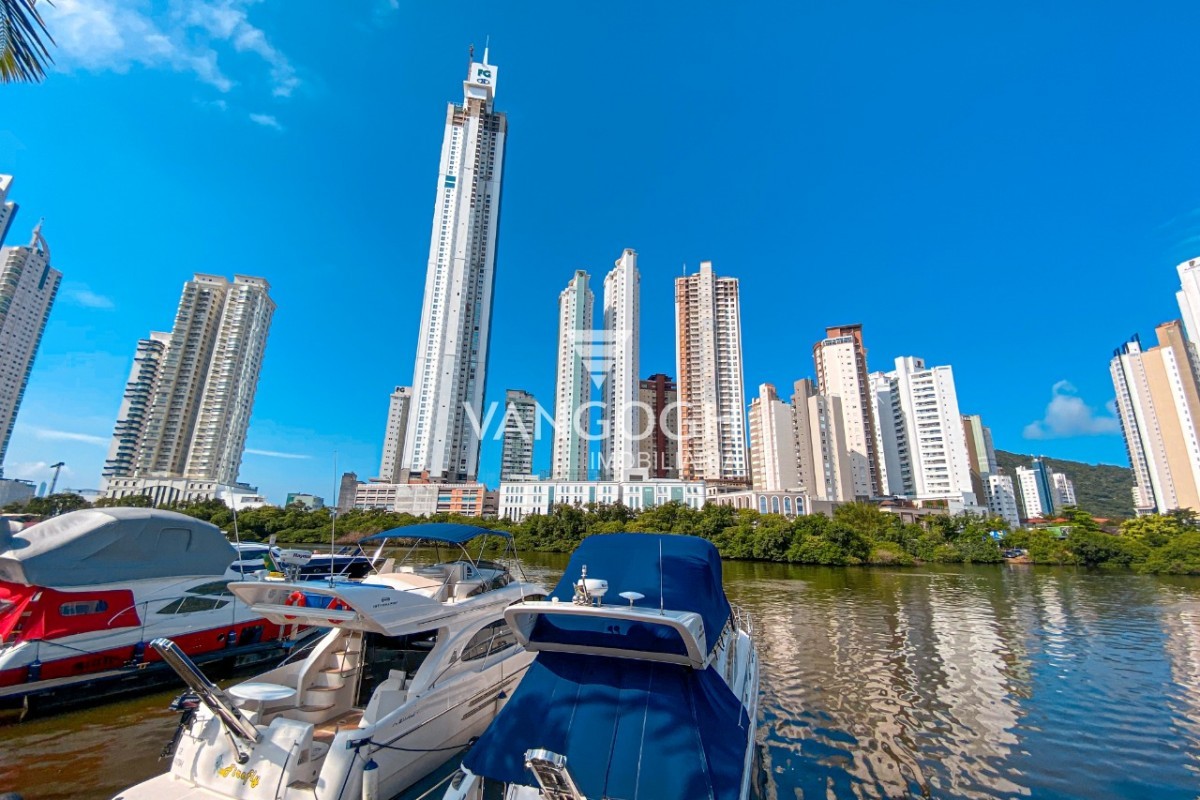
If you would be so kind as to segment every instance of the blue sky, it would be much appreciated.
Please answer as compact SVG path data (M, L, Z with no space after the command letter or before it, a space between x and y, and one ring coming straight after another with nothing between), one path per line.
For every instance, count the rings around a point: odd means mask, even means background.
M499 71L497 107L510 115L487 396L522 387L552 406L557 295L577 268L588 269L598 283L625 246L637 249L642 277L642 372L674 372L672 278L704 259L741 280L747 400L767 381L789 393L792 380L812 374L811 346L828 324L863 322L871 369L888 369L901 354L954 365L963 413L981 413L999 448L1124 465L1125 449L1107 406L1113 395L1107 360L1126 337L1175 316L1176 263L1200 253L1200 112L1192 36L1200 23L1196 4L803 2L771 4L548 3L267 0L59 0L44 12L59 43L56 68L43 85L0 87L0 171L16 174L13 196L22 205L9 242L22 243L40 216L63 280L7 457L6 476L46 479L46 463L65 460L64 485L95 488L137 338L171 324L182 283L195 271L266 276L277 305L241 476L280 502L289 490L332 495L336 468L376 474L390 389L411 380L445 103L460 98L469 45L489 37ZM495 484L500 446L487 442L482 478ZM549 441L538 446L538 465L549 462Z

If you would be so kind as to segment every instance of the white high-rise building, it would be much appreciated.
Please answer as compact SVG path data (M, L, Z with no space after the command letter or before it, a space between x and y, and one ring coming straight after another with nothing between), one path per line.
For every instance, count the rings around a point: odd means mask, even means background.
M412 397L412 388L405 386L397 386L390 396L379 476L379 482L395 483L400 481L401 462Z
M776 388L771 384L762 384L759 388L759 396L751 401L749 412L752 489L759 491L775 491L798 490L802 488L798 467L798 458L796 437L793 425L793 408L779 398Z
M149 338L139 340L115 426L109 452L102 474L104 480L117 477L127 477L133 475L139 452L142 447L147 419L158 381L164 356L170 339L170 333L151 332Z
M1192 343L1194 347L1200 345L1200 258L1193 258L1176 265L1181 284L1181 288L1176 295L1187 339Z
M606 375L601 386L603 407L606 423L602 441L601 480L626 481L637 471L644 477L649 470L640 467L640 443L638 425L638 404L640 397L639 358L639 310L640 276L637 267L637 254L631 249L625 249L605 279L603 307Z
M0 466L1 470L21 402L49 314L61 282L62 274L51 266L51 254L39 224L35 228L29 245L0 248Z
M1140 514L1190 508L1200 512L1200 445L1197 433L1200 422L1200 385L1197 381L1195 363L1196 353L1195 342L1185 342L1181 322L1173 321L1157 326L1158 346L1144 349L1137 336L1119 349L1110 363L1120 421L1134 477L1135 510Z
M1028 467L1018 466L1016 470L1022 505L1026 519L1046 518L1052 516L1054 509L1046 507L1042 500L1042 495L1039 489L1039 477L1035 471Z
M592 349L596 338L593 332L594 295L589 286L590 279L588 273L580 269L559 296L559 332L556 377L555 422L551 468L551 478L558 480L586 480L588 476L590 408Z
M4 244L7 232L10 228L18 207L16 203L7 199L12 184L13 176L0 174L0 247Z
M824 501L851 502L855 497L851 459L845 436L846 427L843 414L841 397L818 394L808 378L795 382L792 400L793 429L797 447L796 461L799 480L805 492L812 498Z
M537 404L533 395L523 390L506 390L502 448L501 481L512 480L533 475L534 440L537 423Z
M413 379L413 402L404 443L403 465L414 473L424 473L434 480L474 481L478 472L480 443L477 425L481 420L484 399L504 150L507 127L506 115L492 110L498 69L489 62L486 48L482 63L471 61L462 104L448 104L435 199L429 257Z
M822 395L841 397L845 437L850 456L855 496L859 499L868 499L881 495L880 471L871 394L862 328L861 324L827 327L826 338L814 345L814 360L819 390Z
M233 484L237 480L270 326L276 306L269 296L269 284L262 278L237 275L227 290L189 450L184 474L190 477L205 477L223 484Z
M923 360L915 357L900 357L895 360L896 370L886 375L891 390L884 394L877 380L873 381L878 407L877 415L884 429L881 434L890 489L902 488L905 496L917 499L948 499L953 507L976 507L983 498L976 498L971 479L970 460L951 366L926 367Z
M171 333L159 361L149 408L145 411L137 456L124 461L125 476L140 478L183 478L229 486L236 483L275 304L269 296L269 284L261 278L237 275L232 282L218 275L197 274L184 286ZM113 440L120 439L123 425L119 418Z
M679 468L681 478L744 488L750 481L746 434L740 317L739 284L736 278L716 276L709 261L701 261L699 273L675 279L677 362L680 436L679 443Z
M1014 530L1020 526L1020 513L1012 476L995 472L984 474L983 481L987 506L990 512L1003 518Z
M897 427L895 420L901 413L898 396L895 392L893 383L888 374L881 372L874 372L869 375L870 398L879 469L880 495L903 496L907 494L906 483L909 454L903 426Z
M1055 494L1056 508L1060 509L1066 506L1073 506L1077 505L1075 489L1074 484L1063 473L1051 472L1051 479Z

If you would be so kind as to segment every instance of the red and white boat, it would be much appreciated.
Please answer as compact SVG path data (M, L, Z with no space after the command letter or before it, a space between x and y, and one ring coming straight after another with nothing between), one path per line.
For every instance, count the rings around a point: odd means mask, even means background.
M215 525L180 514L157 509L107 508L79 510L40 522L16 532L0 524L0 708L45 706L124 693L175 680L174 674L146 644L157 637L169 637L198 663L215 662L216 669L255 665L282 655L289 644L283 630L236 598L227 588L230 578L243 579L240 573L229 570L238 553Z

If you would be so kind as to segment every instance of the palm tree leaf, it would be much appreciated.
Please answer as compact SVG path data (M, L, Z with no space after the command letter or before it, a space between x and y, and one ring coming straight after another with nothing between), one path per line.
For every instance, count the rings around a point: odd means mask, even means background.
M53 60L46 43L53 44L53 40L35 6L36 0L0 0L0 27L4 28L0 36L0 83L23 82L38 82L44 78L45 69Z

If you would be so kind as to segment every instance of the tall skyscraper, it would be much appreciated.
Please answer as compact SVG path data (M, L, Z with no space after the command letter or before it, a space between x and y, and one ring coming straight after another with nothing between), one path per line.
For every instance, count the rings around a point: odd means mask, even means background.
M1003 518L1014 530L1020 526L1020 513L1012 476L998 473L990 473L984 476L984 489L988 508L990 512Z
M1056 509L1061 509L1067 506L1073 506L1077 505L1075 489L1073 482L1063 473L1051 472L1051 481L1053 486Z
M1200 512L1200 445L1197 440L1197 427L1200 422L1200 387L1196 379L1195 348L1184 337L1183 325L1177 320L1157 326L1158 346L1143 350L1140 340L1135 337L1116 351L1110 364L1120 421L1134 477L1135 508L1140 514L1190 508Z
M275 304L269 296L269 284L261 278L238 275L231 282L220 276L197 274L185 284L172 329L162 354L155 354L157 370L147 370L146 378L154 383L140 429L137 457L123 457L116 473L106 467L105 477L187 478L229 485L236 483ZM116 424L111 452L119 452L129 431L128 417L123 415ZM126 398L134 401L127 385ZM136 362L132 375L140 373Z
M1182 288L1176 294L1186 338L1195 346L1200 346L1200 258L1192 258L1177 265L1177 271Z
M702 261L698 274L677 278L675 282L677 366L680 414L679 468L682 479L746 487L750 481L746 436L738 279L716 276L709 261Z
M18 207L16 203L7 199L12 184L13 176L0 174L0 246L4 245L6 235L11 226Z
M506 393L502 449L501 480L510 480L533 475L533 454L535 428L537 424L537 406L534 396L525 391L510 389Z
M867 352L863 342L862 324L827 327L826 338L814 345L814 360L820 394L841 398L846 440L850 455L855 496L862 500L881 495L879 458L877 453L871 393L867 365Z
M35 228L29 245L0 248L0 437L0 470L3 463L21 402L49 314L61 282L62 274L51 266L51 254L39 224Z
M876 415L883 429L879 438L885 447L884 457L890 490L900 488L905 496L922 499L945 499L975 507L981 501L972 485L970 462L962 418L959 409L952 367L947 366L927 367L922 359L915 357L900 357L895 360L896 370L886 374L890 390L885 399L878 382L873 380L875 400L881 404Z
M637 402L639 398L639 310L640 276L637 267L637 253L631 249L625 249L605 279L603 308L606 376L601 386L603 407L606 423L602 446L601 477L605 480L626 481L639 467L640 442L637 437Z
M678 457L678 393L675 381L665 374L655 374L640 382L641 413L646 416L639 416L637 431L641 434L640 447L640 467L649 469L649 478L674 479L679 478Z
M988 474L996 473L998 469L990 429L983 425L981 415L963 415L962 419L972 486L977 499L981 502L987 497L986 478Z
M551 468L552 479L584 481L588 478L590 410L592 348L594 344L593 323L594 296L589 287L590 279L586 271L578 270L559 298L559 334L556 376L555 422Z
M403 465L415 473L426 473L434 480L473 481L477 477L480 443L477 424L482 420L489 338L504 151L507 128L507 116L492 109L498 69L489 62L486 48L482 63L471 61L462 104L448 104L435 197L431 241L413 379L413 404L404 443Z
M845 436L845 426L841 397L817 394L810 379L795 381L792 399L793 429L797 448L796 455L798 479L805 492L815 499L840 502L849 502L855 499L851 459Z
M400 481L401 462L412 397L412 388L405 386L396 386L390 397L379 477L380 482L393 483Z
M132 476L143 441L149 411L154 395L167 346L170 340L170 333L151 332L149 338L139 340L115 426L109 452L102 473L103 479Z
M1026 519L1048 518L1054 514L1052 495L1048 495L1042 484L1040 473L1029 467L1018 466L1016 470L1022 505Z
M759 396L752 399L749 410L751 473L753 489L757 491L784 491L801 489L801 483L797 465L797 445L793 422L793 408L780 399L774 386L768 383L759 386Z

